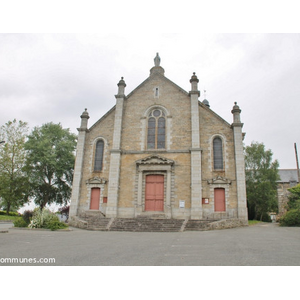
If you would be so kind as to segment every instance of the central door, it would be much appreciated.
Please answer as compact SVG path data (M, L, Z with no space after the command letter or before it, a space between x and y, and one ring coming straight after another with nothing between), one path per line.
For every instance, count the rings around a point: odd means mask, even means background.
M217 212L226 211L225 202L225 189L221 188L215 188L214 191L214 201L215 211Z
M164 175L147 175L146 178L145 199L145 210L148 211L163 211L164 209Z
M92 188L91 190L91 194L90 209L93 210L99 210L100 194L100 188Z

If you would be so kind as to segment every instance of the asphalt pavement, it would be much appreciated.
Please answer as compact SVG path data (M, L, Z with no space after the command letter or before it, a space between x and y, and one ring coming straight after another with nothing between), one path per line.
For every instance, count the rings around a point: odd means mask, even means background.
M10 228L12 224L6 223L0 223L0 231L7 231L0 234L0 266L32 266L36 265L69 266L300 266L300 227L281 227L273 223L263 223L256 225L231 229L193 232L112 232L90 231L73 228L68 231L33 230Z

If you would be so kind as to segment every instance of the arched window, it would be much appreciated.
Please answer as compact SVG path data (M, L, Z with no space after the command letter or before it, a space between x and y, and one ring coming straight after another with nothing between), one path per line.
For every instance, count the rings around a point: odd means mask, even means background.
M214 165L214 169L217 170L222 170L223 168L223 154L222 139L219 137L215 137L213 141L213 149Z
M102 171L103 163L104 144L104 141L102 140L98 140L96 144L95 156L94 165L94 171L98 172L101 171Z
M160 109L155 108L157 109L152 110L148 116L148 121L147 142L147 148L150 149L165 149L165 145L166 125L165 116L164 112Z

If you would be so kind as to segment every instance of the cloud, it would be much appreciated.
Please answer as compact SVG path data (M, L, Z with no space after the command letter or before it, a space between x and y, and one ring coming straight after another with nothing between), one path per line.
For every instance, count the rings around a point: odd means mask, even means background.
M203 101L203 90L207 89L207 97L213 110L228 122L232 122L231 108L236 100L242 109L242 119L246 133L245 143L250 144L252 140L266 143L266 148L271 148L282 167L295 168L293 148L294 141L300 143L297 131L300 124L297 114L300 92L298 81L300 70L300 59L298 53L300 46L300 34L250 34L158 33L154 32L142 35L137 33L125 34L0 34L0 102L1 106L0 115L1 125L14 118L28 122L31 127L48 122L60 123L75 133L80 124L80 116L86 107L90 114L89 125L91 126L114 105L118 82L123 75L127 85L125 93L128 94L147 78L155 56L159 52L162 66L165 70L165 76L187 91L191 90L189 79L194 71L198 75L201 92L200 100Z

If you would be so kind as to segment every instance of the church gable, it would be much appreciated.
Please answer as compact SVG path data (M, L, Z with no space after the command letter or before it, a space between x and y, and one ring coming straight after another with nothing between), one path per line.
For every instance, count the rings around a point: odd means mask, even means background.
M160 117L164 118L165 134L165 144L161 146L157 144L150 146L153 149L163 148L167 150L176 149L189 149L191 141L190 131L191 133L190 122L190 100L187 92L186 92L160 73L156 73L152 71L149 78L144 81L140 86L130 93L124 102L124 108L122 130L122 147L125 151L136 150L144 151L149 148L149 144L147 144L147 130L150 117L154 117L156 123ZM156 111L157 116L152 115ZM158 69L161 67L153 67Z
M70 215L74 215L81 211L98 209L109 218L146 216L155 213L168 218L215 219L221 217L230 218L235 217L246 219L244 168L242 134L242 124L240 120L240 110L236 103L233 108L234 122L232 126L209 108L207 100L199 103L198 79L195 72L190 79L191 89L188 93L164 76L164 70L160 65L160 60L158 54L155 58L155 65L150 71L150 76L129 94L125 95L126 84L123 78L119 81L115 105L88 130L87 123L89 116L86 110L83 114L79 131Z

